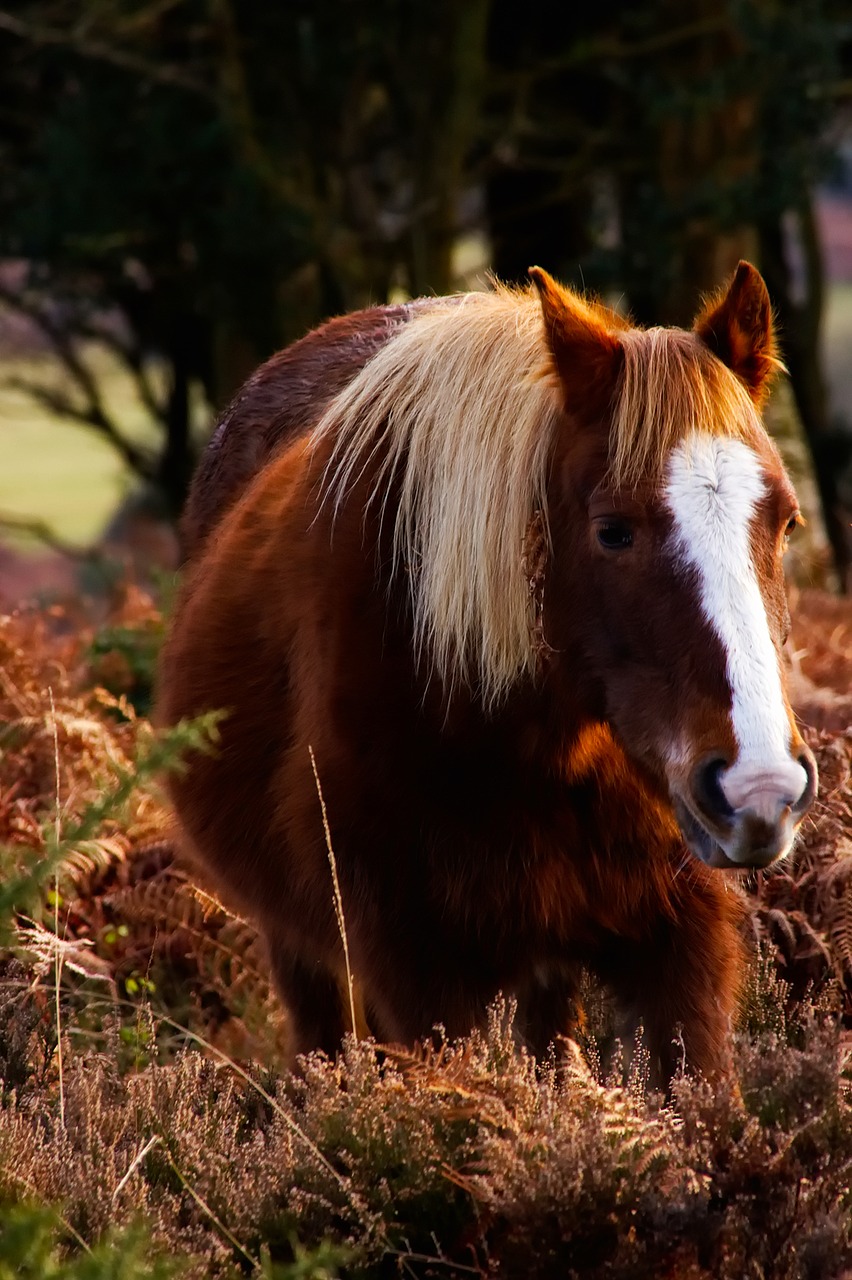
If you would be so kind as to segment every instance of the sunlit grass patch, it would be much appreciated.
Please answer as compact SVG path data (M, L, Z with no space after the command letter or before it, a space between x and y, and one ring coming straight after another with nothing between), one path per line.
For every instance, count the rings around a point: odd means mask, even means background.
M17 384L24 383L74 396L67 377L56 358L46 354L0 361L0 514L45 521L59 539L72 545L87 546L101 534L121 499L137 481L116 450L94 430L55 413ZM126 439L156 451L161 442L159 431L127 370L104 348L89 343L82 356L96 379L106 408ZM201 438L209 424L209 409L198 400L194 407L195 426ZM150 379L159 394L163 394L163 373L154 366Z

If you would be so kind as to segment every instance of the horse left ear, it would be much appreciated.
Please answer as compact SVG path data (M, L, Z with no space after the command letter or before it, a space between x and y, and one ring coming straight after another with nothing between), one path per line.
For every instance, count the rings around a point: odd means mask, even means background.
M532 266L527 271L537 291L545 326L546 338L566 396L573 405L595 403L602 399L606 404L610 400L621 349L619 340L606 324L602 310L562 286L540 267Z
M783 366L777 354L771 303L765 282L755 267L746 261L740 261L732 280L723 292L710 300L697 316L694 323L694 331L704 342L743 382L756 406L760 409L768 396L774 374Z

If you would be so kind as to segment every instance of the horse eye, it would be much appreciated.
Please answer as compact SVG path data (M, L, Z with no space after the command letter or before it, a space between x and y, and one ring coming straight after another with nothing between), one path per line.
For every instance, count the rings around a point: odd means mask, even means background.
M801 515L797 512L790 518L785 526L781 546L782 555L787 550L790 538L802 521Z
M597 538L600 545L607 550L617 551L627 549L633 545L633 533L629 524L623 520L610 519L602 521L597 524Z

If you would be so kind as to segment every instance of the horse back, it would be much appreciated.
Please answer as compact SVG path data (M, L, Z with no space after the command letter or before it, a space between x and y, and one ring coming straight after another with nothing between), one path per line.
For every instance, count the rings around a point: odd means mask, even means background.
M182 521L181 534L185 560L195 559L208 536L255 476L280 451L312 429L330 403L407 320L430 300L420 300L405 304L378 306L332 319L268 360L249 378L219 420L194 475Z

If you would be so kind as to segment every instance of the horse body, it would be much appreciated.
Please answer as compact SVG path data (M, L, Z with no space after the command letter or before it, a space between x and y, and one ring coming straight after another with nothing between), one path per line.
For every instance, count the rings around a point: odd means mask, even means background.
M717 866L762 865L786 852L814 790L815 772L786 705L780 656L786 614L779 551L796 502L756 412L772 360L768 305L757 273L743 267L727 296L698 319L696 333L637 331L536 276L537 294L433 300L407 310L374 309L319 330L254 376L228 420L236 446L199 474L191 507L195 551L162 665L160 708L167 722L222 707L221 746L170 784L186 843L262 926L278 986L292 1016L295 1049L336 1049L346 1025L342 948L312 760L314 753L331 824L353 973L369 1026L381 1040L411 1041L441 1022L452 1035L479 1024L498 989L518 996L520 1029L537 1052L572 1027L578 970L587 965L611 985L628 1018L643 1020L660 1078L672 1072L672 1032L680 1025L689 1062L700 1071L721 1071L742 958L737 925L741 906Z

